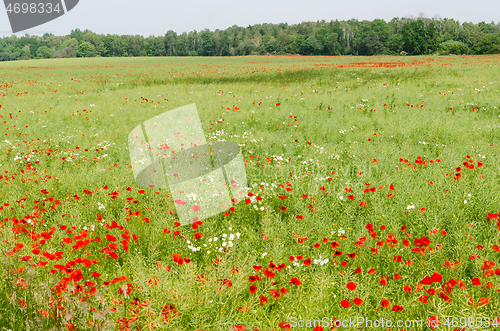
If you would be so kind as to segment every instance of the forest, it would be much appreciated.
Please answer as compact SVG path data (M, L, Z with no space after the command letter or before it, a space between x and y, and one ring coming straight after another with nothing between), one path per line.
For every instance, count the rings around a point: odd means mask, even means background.
M36 59L83 57L127 57L150 56L233 56L256 55L321 55L328 56L351 55L361 56L384 55L404 55L495 54L500 53L500 23L481 23L460 22L454 19L420 18L394 18L388 22L381 19L358 21L360 20L306 22L290 25L286 23L272 24L257 24L246 27L233 26L223 30L209 30L184 32L179 34L169 29L163 36L154 36L97 34L89 30L74 29L67 36L57 36L47 33L42 36L26 35L22 37L13 36L0 38L0 61Z

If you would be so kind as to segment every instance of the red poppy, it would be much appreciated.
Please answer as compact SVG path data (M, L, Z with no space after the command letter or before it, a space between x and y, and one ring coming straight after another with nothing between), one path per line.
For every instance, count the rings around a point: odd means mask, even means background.
M346 284L346 286L348 289L352 291L356 289L357 285L353 282L350 282Z
M481 305L485 305L489 303L489 298L485 297L481 297L479 301L479 302Z
M250 293L253 294L257 291L257 286L253 285L251 285L249 289Z
M427 296L426 295L422 295L417 299L420 301L424 304L428 304Z
M302 283L300 281L297 277L293 277L289 282L291 284L296 284L294 285L298 286Z
M268 301L268 299L263 295L261 295L260 300L260 305L263 305L263 303L267 303Z
M291 329L291 325L290 324L283 321L279 323L278 326L283 330L289 331Z
M347 308L349 308L351 306L351 302L347 300L341 300L341 302L340 302L342 307Z
M432 285L433 283L432 278L428 276L424 277L420 282L420 284L427 285Z
M397 312L399 312L404 310L402 306L396 305L394 305L392 309L392 311Z
M357 297L353 300L353 303L359 306L362 304L363 304L364 301L361 299Z
M437 328L439 325L439 319L435 316L433 316L428 319L428 323L430 328L433 329Z
M473 278L471 279L473 280L471 280L474 286L480 286L481 284L480 280L478 279L480 278L475 277Z
M442 281L443 279L442 274L441 276L438 272L434 272L431 277L431 279L434 283L438 283Z
M111 235L107 234L106 237L107 240L114 242L117 240L116 237L115 237Z
M382 299L381 302L381 306L384 308L388 308L390 306L390 302L386 299Z

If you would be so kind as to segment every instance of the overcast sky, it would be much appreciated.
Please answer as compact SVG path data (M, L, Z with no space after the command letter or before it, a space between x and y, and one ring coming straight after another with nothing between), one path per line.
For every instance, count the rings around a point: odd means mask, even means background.
M107 34L155 36L164 35L169 29L179 33L195 30L200 31L207 28L211 30L224 29L233 25L245 26L261 23L283 23L294 24L306 21L355 19L362 20L382 19L389 21L394 17L417 17L421 14L426 17L453 18L461 22L500 22L500 0L381 0L377 1L369 0L254 0L250 1L218 0L186 0L182 1L158 0L80 0L79 4L68 13L52 21L16 34L21 37L27 33L31 35L42 35L47 32L56 35L66 35L76 28L83 30L88 29L99 34ZM0 36L11 36L12 32L6 12L2 5L0 9Z

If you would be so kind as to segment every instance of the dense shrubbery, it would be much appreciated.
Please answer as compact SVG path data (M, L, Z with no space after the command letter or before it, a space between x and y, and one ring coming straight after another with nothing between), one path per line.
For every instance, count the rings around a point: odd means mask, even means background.
M500 24L481 22L477 24L469 23L460 23L452 19L426 19L395 18L388 22L378 19L371 21L331 21L305 22L295 25L281 24L259 24L246 27L233 26L226 29L213 31L205 30L179 34L170 30L164 36L150 37L123 35L99 35L88 30L83 31L76 29L66 36L55 36L47 33L42 37L26 35L20 38L14 36L0 39L0 61L35 58L89 57L95 56L110 57L145 56L211 56L300 54L305 55L393 55L402 54L415 55L436 53L443 54L489 54L500 53Z

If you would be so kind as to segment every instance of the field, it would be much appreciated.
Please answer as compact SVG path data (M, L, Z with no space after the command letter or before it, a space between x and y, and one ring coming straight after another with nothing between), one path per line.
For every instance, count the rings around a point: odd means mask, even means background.
M327 330L332 329L419 330L423 329L474 330L500 326L500 193L500 81L500 56L405 57L280 57L184 58L134 58L33 60L0 63L0 169L0 235L1 241L0 330ZM241 145L249 187L248 196L231 210L203 220L201 225L179 225L175 202L169 189L142 188L134 182L127 136L136 126L157 115L195 102L207 141L227 140Z

